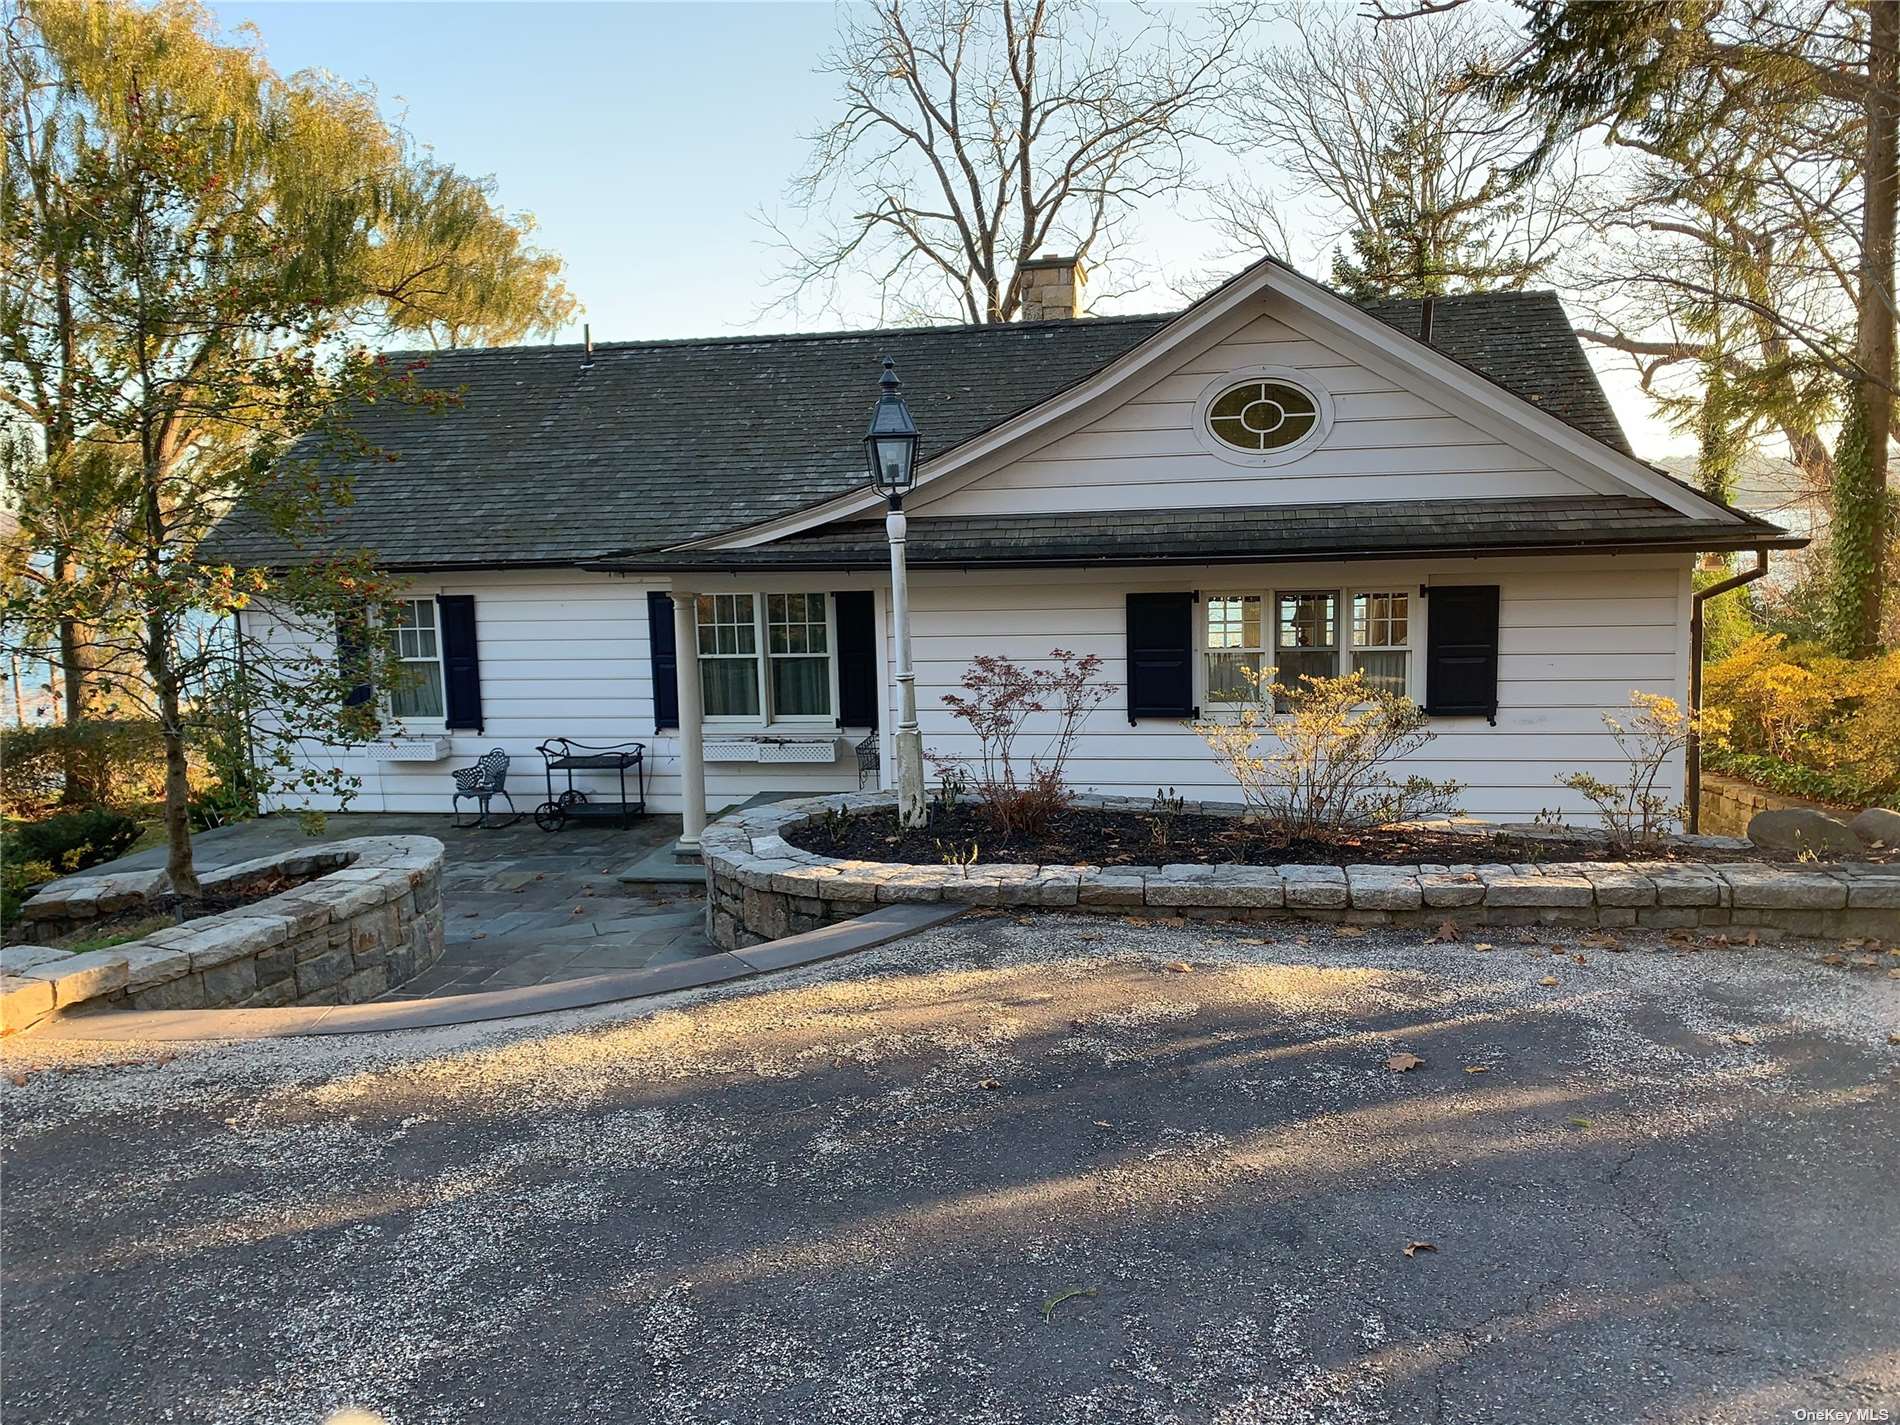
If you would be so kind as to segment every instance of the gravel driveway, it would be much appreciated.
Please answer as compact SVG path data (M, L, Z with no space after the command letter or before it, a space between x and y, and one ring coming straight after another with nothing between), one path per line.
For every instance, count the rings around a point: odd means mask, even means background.
M349 1402L402 1422L1145 1422L1794 1421L1900 1405L1900 983L1885 972L1819 963L1832 946L1687 950L1656 938L1428 943L1417 931L1335 935L1324 927L1154 927L1088 918L987 916L794 977L479 1029L162 1050L15 1040L5 1046L4 1419L26 1422L313 1422Z

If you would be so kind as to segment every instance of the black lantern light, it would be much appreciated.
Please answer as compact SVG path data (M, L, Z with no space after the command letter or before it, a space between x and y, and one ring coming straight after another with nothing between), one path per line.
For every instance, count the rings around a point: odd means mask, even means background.
M877 491L897 505L913 485L915 458L919 435L907 405L900 392L900 382L895 373L894 362L887 357L884 361L880 397L875 407L864 442L871 481Z

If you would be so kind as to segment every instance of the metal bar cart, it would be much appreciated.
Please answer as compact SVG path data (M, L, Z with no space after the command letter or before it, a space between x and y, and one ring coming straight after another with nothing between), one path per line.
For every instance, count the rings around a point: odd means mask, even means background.
M645 811L646 773L643 744L638 742L593 746L557 736L541 744L538 749L545 760L548 799L534 811L535 824L548 833L560 829L570 820L619 820L623 826ZM575 785L575 772L617 772L620 797L615 801L591 799L588 793ZM557 793L553 773L558 770L566 772L566 788ZM628 798L627 772L633 769L636 797Z

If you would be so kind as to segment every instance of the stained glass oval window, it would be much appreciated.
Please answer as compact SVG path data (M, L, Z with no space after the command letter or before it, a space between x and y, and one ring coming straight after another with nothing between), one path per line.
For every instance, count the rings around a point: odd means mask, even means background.
M1209 405L1207 416L1210 431L1226 445L1251 453L1273 452L1289 447L1309 435L1319 423L1317 403L1308 393L1285 381L1257 379L1240 383L1224 391Z

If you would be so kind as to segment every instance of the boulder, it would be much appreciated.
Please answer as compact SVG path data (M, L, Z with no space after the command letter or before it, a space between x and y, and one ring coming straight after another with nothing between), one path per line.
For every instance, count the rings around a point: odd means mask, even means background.
M1863 850L1860 838L1848 825L1824 813L1809 809L1793 808L1764 811L1753 817L1748 826L1748 838L1756 845L1767 849L1796 852L1809 852L1821 858L1854 857Z
M1871 846L1877 843L1889 849L1900 849L1900 811L1877 807L1871 807L1859 813L1848 826L1864 844Z

